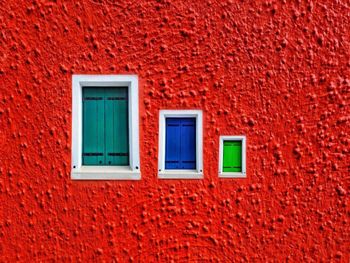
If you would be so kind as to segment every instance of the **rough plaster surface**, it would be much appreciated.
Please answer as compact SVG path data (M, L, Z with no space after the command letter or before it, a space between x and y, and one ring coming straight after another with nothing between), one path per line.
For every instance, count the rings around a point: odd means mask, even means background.
M350 1L180 1L90 0L78 1L0 0L0 11L0 262L62 261L173 262L287 261L296 262L349 262L350 244L349 128L350 54ZM138 74L140 81L140 137L142 180L135 182L126 181L84 182L70 180L71 112L71 77L73 73L108 74ZM204 109L204 180L157 180L158 117L159 109ZM218 179L218 157L219 135L242 135L247 135L247 179Z

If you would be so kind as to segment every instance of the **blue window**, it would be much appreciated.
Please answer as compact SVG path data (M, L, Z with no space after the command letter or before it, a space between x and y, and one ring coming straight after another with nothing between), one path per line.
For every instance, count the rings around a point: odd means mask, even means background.
M196 169L196 118L166 118L166 134L165 157L165 169Z

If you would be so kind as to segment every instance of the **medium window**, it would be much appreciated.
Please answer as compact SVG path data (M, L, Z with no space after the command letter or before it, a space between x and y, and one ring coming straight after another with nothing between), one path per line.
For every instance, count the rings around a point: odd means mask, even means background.
M160 114L159 151L159 178L170 179L190 179L201 178L203 177L202 164L202 112L195 110L161 110Z
M219 165L219 176L222 177L246 177L246 140L245 136L220 136Z
M165 169L196 169L196 118L166 118L166 141L165 164Z
M73 82L72 147L72 179L87 179L91 180L108 179L140 179L139 149L138 134L138 83L137 76L123 75L73 75Z

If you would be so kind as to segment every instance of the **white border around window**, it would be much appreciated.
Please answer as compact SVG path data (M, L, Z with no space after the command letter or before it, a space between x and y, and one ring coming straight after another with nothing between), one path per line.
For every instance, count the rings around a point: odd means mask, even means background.
M78 180L141 180L141 172L139 150L139 136L138 81L137 75L72 75L72 148L71 171L71 179ZM112 86L116 87L127 86L129 99L128 103L129 123L129 155L130 165L128 166L87 166L82 165L82 88L88 86L101 87Z
M163 179L203 179L203 115L201 110L160 110L159 117L159 137L158 160L158 178ZM196 170L165 170L165 147L166 125L166 118L192 118L196 118Z
M220 136L219 141L219 177L222 178L246 178L246 136ZM242 172L223 172L223 142L225 141L241 141L242 143Z

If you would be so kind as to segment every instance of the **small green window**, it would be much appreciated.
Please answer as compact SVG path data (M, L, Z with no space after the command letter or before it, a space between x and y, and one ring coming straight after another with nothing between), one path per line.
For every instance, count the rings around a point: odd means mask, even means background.
M242 141L224 141L223 144L223 172L242 172Z
M128 111L128 87L83 87L83 161L83 165L104 165L125 166L129 165Z

